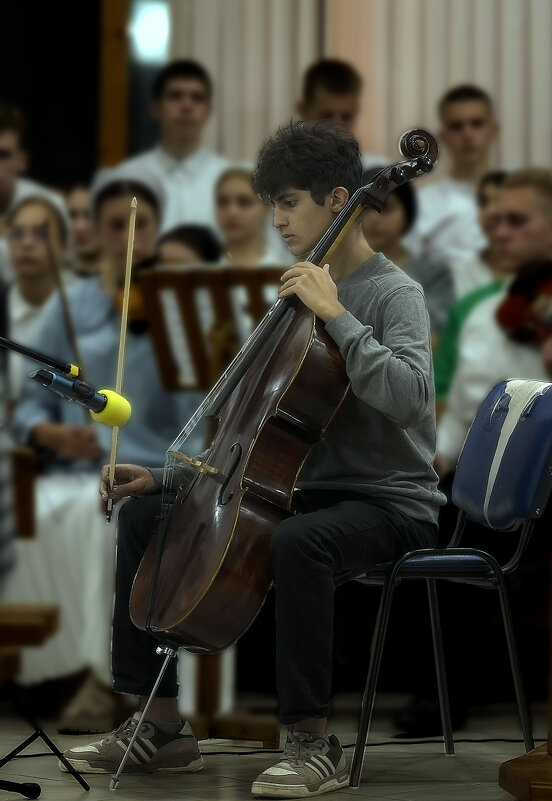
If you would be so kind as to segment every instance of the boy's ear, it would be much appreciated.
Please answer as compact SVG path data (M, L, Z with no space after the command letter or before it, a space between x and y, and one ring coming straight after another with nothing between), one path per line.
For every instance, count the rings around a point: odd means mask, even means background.
M349 198L349 191L344 187L339 186L335 188L330 192L329 201L331 211L338 214L346 204Z

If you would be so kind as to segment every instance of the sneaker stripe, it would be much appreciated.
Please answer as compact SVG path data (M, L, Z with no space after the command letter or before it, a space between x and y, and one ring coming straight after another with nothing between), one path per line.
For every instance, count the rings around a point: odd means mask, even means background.
M141 757L143 762L149 762L151 759L151 755L145 751L145 750L137 740L133 747L133 751L137 756Z
M332 761L330 760L328 756L322 754L318 755L317 754L317 759L322 760L327 766L330 771L330 773L334 773L336 771L336 767Z
M314 761L319 767L319 768L323 773L325 777L329 777L334 771L332 764L331 770L319 755L313 755L310 760L311 764Z
M315 764L311 758L304 764L310 769L322 780L326 779L328 776L327 772L322 770L319 766Z
M157 752L157 747L149 740L144 739L140 738L140 745L149 757L154 756Z
M129 753L129 757L134 763L139 764L143 764L148 761L137 754L134 753L134 747ZM126 751L131 740L127 739L118 741L117 740L117 744L121 746L125 752Z

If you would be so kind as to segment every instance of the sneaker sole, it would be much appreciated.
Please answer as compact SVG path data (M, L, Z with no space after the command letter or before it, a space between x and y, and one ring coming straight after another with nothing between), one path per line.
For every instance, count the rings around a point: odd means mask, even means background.
M342 778L334 777L320 784L316 790L311 790L306 786L277 784L266 782L255 781L252 785L251 791L252 795L260 797L279 798L296 798L311 797L340 789L348 784L349 779L348 775Z
M187 766L164 767L152 767L148 764L144 765L137 765L125 766L122 775L135 774L162 773L198 772L204 768L204 760L201 758L190 762ZM68 760L70 764L76 772L84 774L112 774L116 773L120 763L113 765L109 769L102 767L97 767L84 760ZM69 772L65 765L58 759L58 765L61 770L65 772Z

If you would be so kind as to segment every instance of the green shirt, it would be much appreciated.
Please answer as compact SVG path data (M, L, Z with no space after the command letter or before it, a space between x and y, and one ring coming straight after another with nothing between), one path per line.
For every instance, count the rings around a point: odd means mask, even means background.
M450 310L446 323L441 333L439 341L434 354L434 366L435 394L437 399L442 400L447 398L456 367L458 355L458 344L462 326L474 307L482 301L500 290L504 284L504 279L497 279L472 291L454 303Z

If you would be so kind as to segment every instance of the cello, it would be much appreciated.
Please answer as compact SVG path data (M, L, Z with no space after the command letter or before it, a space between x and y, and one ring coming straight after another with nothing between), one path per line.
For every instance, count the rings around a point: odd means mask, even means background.
M148 547L134 581L130 602L131 620L170 649L182 647L195 654L215 654L234 644L254 621L271 587L268 565L271 532L292 513L293 495L300 471L313 445L320 441L348 392L348 379L340 352L316 316L299 302L278 299L167 452L160 530ZM433 136L417 128L402 135L399 148L406 161L384 168L354 194L306 259L318 266L329 258L365 206L381 211L388 195L401 184L431 170L439 152ZM208 450L198 458L185 454L186 439L204 418L213 418L219 423Z

